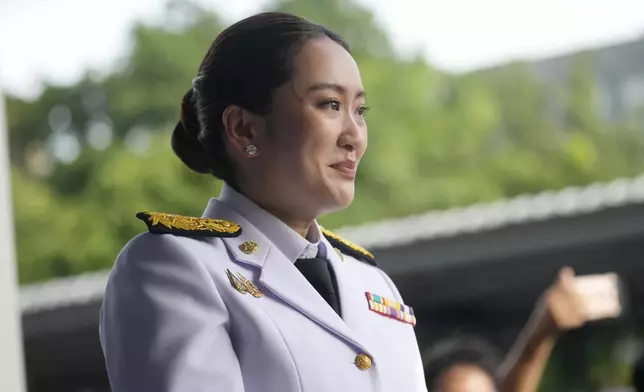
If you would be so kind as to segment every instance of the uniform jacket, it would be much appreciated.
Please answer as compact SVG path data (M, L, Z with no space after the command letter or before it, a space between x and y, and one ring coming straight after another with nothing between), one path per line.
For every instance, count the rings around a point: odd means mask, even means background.
M225 186L220 197L211 199L203 216L235 222L242 228L241 236L227 238L145 233L132 239L118 256L107 285L100 317L100 337L113 392L408 392L426 391L421 360L413 325L371 310L365 293L371 293L403 304L396 286L382 270L363 261L353 252L339 253L315 223L312 229L317 242L309 242L232 188ZM294 265L295 259L314 252L328 259L336 275L342 317L334 312ZM252 283L262 293L257 296L239 289L229 272Z

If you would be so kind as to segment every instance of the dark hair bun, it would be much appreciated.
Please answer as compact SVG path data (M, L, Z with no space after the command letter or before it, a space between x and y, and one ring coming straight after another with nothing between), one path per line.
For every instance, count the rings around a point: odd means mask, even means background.
M208 174L212 173L212 169L209 161L207 152L203 143L199 139L201 127L199 123L193 97L193 90L191 89L184 95L181 106L180 120L174 129L171 139L171 145L173 150L183 163L193 170L199 173Z

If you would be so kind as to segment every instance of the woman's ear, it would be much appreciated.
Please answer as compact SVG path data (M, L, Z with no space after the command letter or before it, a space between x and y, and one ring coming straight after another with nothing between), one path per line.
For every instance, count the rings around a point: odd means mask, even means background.
M259 141L263 121L261 117L247 110L235 105L231 105L226 108L222 115L222 121L226 136L232 147L240 154L246 156L257 156L259 152Z

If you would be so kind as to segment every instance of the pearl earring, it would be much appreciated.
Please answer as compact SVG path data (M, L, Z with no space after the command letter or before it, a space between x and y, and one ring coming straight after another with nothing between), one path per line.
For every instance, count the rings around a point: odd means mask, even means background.
M252 144L250 144L246 146L245 149L246 154L252 157L256 156L258 152L258 150L256 146Z

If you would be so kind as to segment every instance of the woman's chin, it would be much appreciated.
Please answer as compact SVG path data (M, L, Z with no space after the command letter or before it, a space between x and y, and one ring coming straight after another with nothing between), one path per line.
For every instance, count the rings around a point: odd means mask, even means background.
M333 189L331 193L335 207L334 210L339 210L344 209L350 206L354 199L355 192L355 188L353 183L346 183L340 185Z

